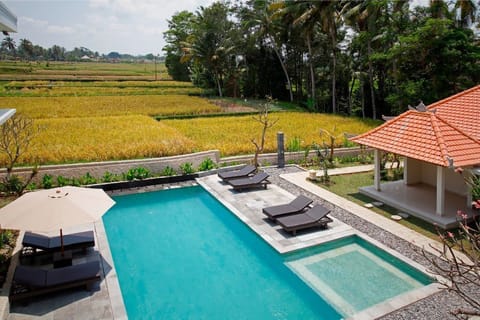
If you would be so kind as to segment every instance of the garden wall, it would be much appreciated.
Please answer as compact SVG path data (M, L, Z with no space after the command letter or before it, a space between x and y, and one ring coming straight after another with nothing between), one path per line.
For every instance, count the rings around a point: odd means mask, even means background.
M221 158L218 149L208 151L169 157L116 161L95 162L60 165L48 165L39 167L39 172L33 182L39 182L46 173L55 177L60 176L67 178L78 178L88 173L96 178L102 177L106 171L115 174L119 174L126 173L129 169L139 167L146 168L153 174L159 174L164 168L168 166L181 173L179 166L188 162L192 163L193 168L197 169L201 162L208 158L212 160L220 166L250 163L253 159L253 155L245 155ZM292 162L299 163L305 159L305 151L298 152L285 152L285 161L287 164ZM357 156L360 152L360 148L340 148L335 150L334 157ZM277 164L277 153L269 153L258 156L260 164L265 166ZM31 167L26 168L15 168L14 173L25 178L31 173ZM316 152L312 150L308 154L308 159L316 158ZM6 173L6 169L0 169L0 177L4 177Z

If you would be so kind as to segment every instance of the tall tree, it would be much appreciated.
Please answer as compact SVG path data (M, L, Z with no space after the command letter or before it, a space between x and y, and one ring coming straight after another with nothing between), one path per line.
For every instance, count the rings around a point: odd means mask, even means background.
M470 0L457 0L455 3L454 10L458 10L460 12L457 16L457 22L460 27L468 27L476 21L477 6L476 6L474 1Z
M348 22L360 36L364 38L367 46L367 51L368 75L370 91L372 111L372 118L377 119L377 111L375 98L375 94L374 71L372 57L373 53L372 42L378 34L378 26L377 21L382 14L382 10L386 7L384 1L368 0L364 0L366 1L354 2L352 7L349 10L345 12L345 17Z
M321 9L322 2L318 1L300 0L296 1L286 1L286 14L294 15L293 25L299 28L304 36L308 51L308 55L310 78L310 96L313 104L313 108L316 109L318 105L316 99L316 85L314 65L314 55L312 45L315 37L315 33L319 27L319 22L321 18Z
M164 34L164 38L167 44L163 49L166 53L165 64L169 74L174 80L181 81L190 81L190 76L189 63L187 62L182 63L181 60L183 53L182 49L184 44L187 40L188 36L192 34L193 30L194 14L187 11L181 11L172 16L172 17L168 22L168 30Z
M293 91L290 77L280 46L281 46L279 34L280 29L284 26L280 23L278 18L275 14L278 4L270 4L269 1L259 0L255 0L251 2L252 8L245 14L242 16L245 18L244 23L244 27L248 29L252 28L258 37L262 40L264 45L271 47L277 57L283 71L289 92L290 101L293 102Z
M6 36L2 41L1 45L1 49L10 53L15 54L15 50L16 46L15 42L12 37Z
M205 74L211 74L217 88L219 96L223 96L223 84L225 74L231 65L235 47L231 37L234 24L229 19L230 10L227 4L217 2L208 7L201 7L196 14L193 33L184 44L184 55L182 61L186 61L193 60L193 64L197 64L196 69Z
M23 58L27 58L28 59L32 58L34 51L34 47L31 41L28 40L24 38L25 39L20 39L20 44L18 48L20 54Z

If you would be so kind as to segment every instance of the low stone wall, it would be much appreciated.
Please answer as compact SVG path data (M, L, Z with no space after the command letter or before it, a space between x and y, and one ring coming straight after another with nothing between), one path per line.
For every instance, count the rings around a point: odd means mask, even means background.
M237 164L251 162L253 159L253 155L242 155L240 156L225 157L220 159L220 165L224 165ZM358 147L353 148L339 148L335 149L334 153L334 157L339 157L337 158L346 157L357 156L362 150ZM259 155L259 163L262 165L276 165L278 161L277 153L268 153ZM298 152L285 152L285 163L287 164L293 161L297 163L304 160L305 156L305 151L300 151ZM307 157L310 160L316 156L316 150L310 150ZM363 150L367 154L373 154L372 150L366 149L368 150Z
M55 177L60 176L67 178L78 178L83 176L87 173L96 178L101 178L107 172L114 174L120 174L125 173L130 169L138 167L146 168L153 174L159 174L168 166L180 173L180 165L184 164L188 162L192 163L194 169L197 169L201 162L208 158L212 160L220 166L250 163L253 159L253 155L245 155L220 158L220 153L217 149L208 151L169 157L116 161L95 162L60 165L49 165L39 167L39 172L33 181L39 183L44 175L48 174ZM360 154L360 148L336 148L333 156L337 157L354 156ZM259 155L259 161L261 165L277 165L277 153L267 153ZM305 151L299 152L285 152L285 161L287 164L292 161L299 162L305 159ZM28 177L31 172L31 167L25 168L15 168L14 173L24 178ZM316 152L313 150L309 152L308 157L310 159L316 156ZM0 169L0 178L4 177L6 173L6 169Z
M62 176L66 178L78 178L88 173L94 177L99 178L103 176L106 171L115 174L119 174L126 173L130 168L142 167L148 169L151 173L156 174L162 172L164 168L168 166L180 172L179 166L188 162L192 163L193 168L197 169L201 162L208 158L218 163L220 158L220 154L218 150L208 151L176 156L133 160L96 162L59 165L49 165L39 167L39 172L33 181L37 182L41 181L43 175L48 174L54 176ZM25 178L31 174L31 168L16 168L14 173ZM5 176L7 170L3 169L0 172L1 177Z

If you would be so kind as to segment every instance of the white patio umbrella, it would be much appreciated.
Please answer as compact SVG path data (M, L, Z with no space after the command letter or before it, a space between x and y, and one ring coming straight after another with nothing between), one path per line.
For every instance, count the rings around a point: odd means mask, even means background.
M11 203L0 209L0 228L11 229L27 230L39 232L48 232L56 229L60 230L62 253L63 251L63 228L94 222L100 219L105 212L116 203L102 190L98 189L67 186L63 187L26 193Z

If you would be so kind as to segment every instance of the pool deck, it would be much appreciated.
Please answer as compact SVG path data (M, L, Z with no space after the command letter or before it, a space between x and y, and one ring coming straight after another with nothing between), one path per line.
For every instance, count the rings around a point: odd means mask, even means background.
M264 168L271 176L271 183L266 190L261 189L238 192L220 181L216 175L208 175L198 179L198 183L211 193L243 221L246 223L279 252L286 252L317 244L355 233L360 234L375 244L397 256L407 256L407 260L420 269L425 265L420 252L422 247L428 250L430 244L438 245L438 243L375 213L368 209L352 203L305 180L308 173L296 167L282 169L272 168ZM91 292L80 290L65 291L61 293L36 299L26 306L16 303L11 308L8 320L33 319L127 319L126 312L104 228L101 221L92 226L83 226L84 230L94 228L96 235L96 246L88 251L88 256L74 256L74 264L87 260L98 259L102 264L102 281L97 284ZM431 294L438 291L438 286L427 286L424 292L419 291L412 295L389 301L355 316L355 319L370 319L378 317L389 320L406 319L455 319L447 310L465 305L454 295L444 290L438 294ZM331 217L334 221L327 230L313 229L300 232L294 237L266 219L261 210L264 207L287 202L300 193L312 197L315 201L332 209ZM112 195L140 192L145 192L196 184L196 182L188 182L175 185L155 186L110 193ZM65 233L81 231L79 228L64 231Z

